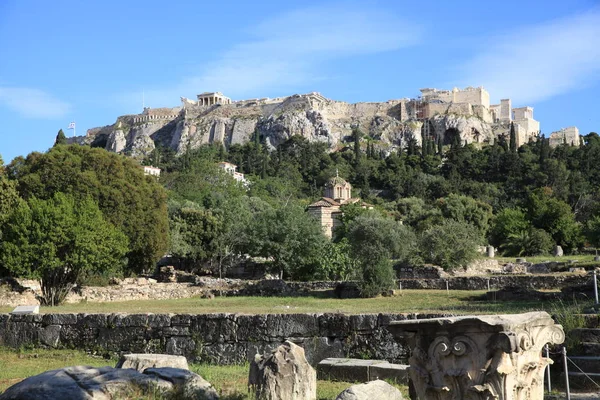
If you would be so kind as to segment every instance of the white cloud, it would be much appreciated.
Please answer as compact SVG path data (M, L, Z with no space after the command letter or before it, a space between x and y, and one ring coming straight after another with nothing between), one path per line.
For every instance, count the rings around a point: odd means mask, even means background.
M32 88L12 87L0 87L0 105L17 112L27 118L53 119L63 117L70 111L71 107L68 103L64 102L41 90Z
M487 48L464 65L464 85L484 85L496 101L501 98L512 98L514 103L529 103L546 99L582 87L595 84L600 76L600 47L597 42L600 37L600 9L595 8L587 12L544 23L531 27L527 27L503 36L487 38L486 43Z
M248 40L231 47L214 60L207 62L196 76L187 77L172 88L146 91L147 103L152 105L171 104L182 95L192 96L203 91L219 90L235 99L261 96L266 90L273 89L280 91L300 85L319 81L324 78L321 67L327 62L335 59L390 51L416 44L420 41L423 31L419 26L378 9L371 5L341 4L324 5L292 11L264 21L246 31ZM141 93L126 95L128 103L140 104Z

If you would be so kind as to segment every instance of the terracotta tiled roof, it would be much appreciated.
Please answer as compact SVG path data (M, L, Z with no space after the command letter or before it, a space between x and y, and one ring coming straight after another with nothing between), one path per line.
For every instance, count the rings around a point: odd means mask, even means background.
M331 198L323 197L322 198L315 202L309 205L308 207L327 207L338 206L341 204Z

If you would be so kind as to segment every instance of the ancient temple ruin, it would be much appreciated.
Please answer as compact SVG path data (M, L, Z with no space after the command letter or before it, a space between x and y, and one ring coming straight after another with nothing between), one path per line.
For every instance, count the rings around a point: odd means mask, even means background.
M207 106L218 104L230 104L232 103L231 99L225 96L220 92L205 92L197 95L198 105Z

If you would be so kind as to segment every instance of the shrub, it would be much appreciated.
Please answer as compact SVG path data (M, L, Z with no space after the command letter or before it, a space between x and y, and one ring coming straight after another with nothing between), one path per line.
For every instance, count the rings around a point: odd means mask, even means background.
M430 263L440 266L446 270L455 268L465 266L477 257L477 247L480 243L481 239L478 234L476 228L467 223L450 220L446 220L440 225L432 227L425 231L421 237L420 244L421 254L424 261Z

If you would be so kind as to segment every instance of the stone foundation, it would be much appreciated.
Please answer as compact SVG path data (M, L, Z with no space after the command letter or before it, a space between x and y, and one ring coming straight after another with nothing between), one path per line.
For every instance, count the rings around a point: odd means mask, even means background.
M221 314L66 314L22 315L0 314L0 344L14 348L29 346L78 349L99 354L146 353L159 353L185 356L188 360L222 364L239 364L253 358L256 353L262 353L274 349L287 339L304 347L308 361L313 365L326 358L335 357L345 357L379 359L397 363L404 363L408 356L404 344L394 339L386 327L393 321L438 317L442 314L373 314L352 315L336 314L265 314L255 315Z

